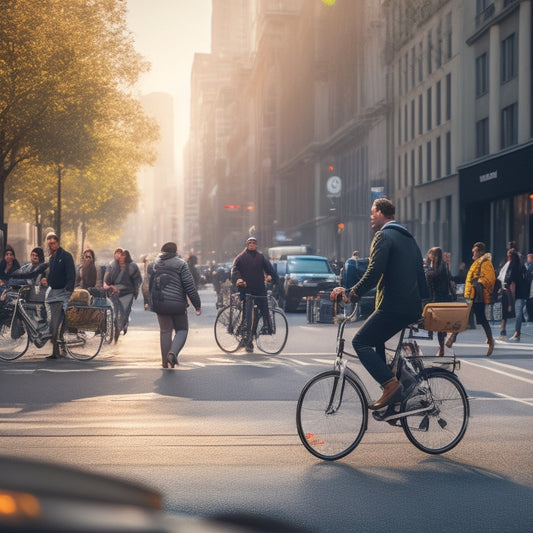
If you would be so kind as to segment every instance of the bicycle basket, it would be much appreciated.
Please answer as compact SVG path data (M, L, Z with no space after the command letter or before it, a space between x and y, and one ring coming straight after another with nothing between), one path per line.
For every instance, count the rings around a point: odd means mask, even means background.
M72 306L72 307L67 308L66 313L67 324L68 328L72 328L90 330L104 329L105 325L106 315L105 309L97 309L93 308Z

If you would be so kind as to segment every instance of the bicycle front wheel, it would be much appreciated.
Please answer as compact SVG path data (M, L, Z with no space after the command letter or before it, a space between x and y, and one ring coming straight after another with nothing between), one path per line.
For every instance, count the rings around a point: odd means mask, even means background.
M104 339L107 344L109 344L113 341L114 337L114 329L115 325L114 318L114 313L113 308L110 306L106 308L106 329Z
M359 386L346 374L341 378L340 372L333 370L319 374L308 382L304 387L300 395L297 406L297 426L299 437L308 451L320 459L335 460L343 457L350 453L360 442L366 429L368 418L367 403L363 392Z
M242 336L240 335L241 319L241 311L239 307L231 305L228 305L219 310L215 322L214 329L215 339L217 344L221 350L227 353L233 353L240 347Z
M280 309L272 309L270 316L271 325L265 324L265 321L261 315L258 320L257 335L256 343L258 348L265 353L272 355L275 355L281 352L285 346L288 335L288 323L285 315Z
M402 411L414 410L428 408L427 411L405 417L401 419L403 429L407 437L412 444L422 451L431 454L440 454L448 451L455 447L462 439L467 429L469 414L469 404L466 392L457 377L451 373L435 369L428 369L422 373L422 380L418 386L415 393L406 400L402 406Z
M25 325L17 313L14 320L12 319L5 323L3 322L0 326L0 359L8 361L17 359L26 353L30 340Z
M105 336L105 332L98 330L68 329L64 334L64 344L67 351L72 358L79 360L90 360L97 356L103 344Z

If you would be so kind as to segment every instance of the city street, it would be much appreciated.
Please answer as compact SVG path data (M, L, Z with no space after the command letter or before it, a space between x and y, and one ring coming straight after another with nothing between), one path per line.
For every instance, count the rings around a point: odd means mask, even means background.
M50 344L39 350L31 346L28 353L14 362L0 362L0 454L43 459L145 483L163 493L165 511L198 515L245 512L273 517L315 532L390 531L531 532L533 491L533 323L523 326L521 344L498 342L492 356L487 358L482 329L460 333L455 349L462 362L458 374L470 398L471 416L464 440L448 454L433 456L422 453L408 441L402 430L372 419L360 445L347 457L333 464L316 459L300 444L294 419L299 391L310 377L331 367L335 350L336 326L332 324L307 324L305 312L289 314L289 339L283 352L276 356L253 353L224 354L217 348L212 330L216 313L211 285L200 291L204 312L198 317L189 312L190 334L176 370L161 369L157 321L154 314L143 310L141 300L135 303L127 335L121 337L116 345L106 345L94 361L44 360L51 351ZM352 363L376 398L380 392L358 363ZM436 352L436 341L419 340L425 355ZM350 338L358 326L350 326Z

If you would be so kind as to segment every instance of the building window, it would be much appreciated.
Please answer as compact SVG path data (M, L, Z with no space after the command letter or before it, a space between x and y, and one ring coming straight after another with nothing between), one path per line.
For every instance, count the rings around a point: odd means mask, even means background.
M422 136L423 130L423 97L421 93L418 98L418 134Z
M509 35L509 37L502 41L501 54L501 83L505 83L515 77L517 72L517 54L515 38L515 34Z
M431 130L432 122L432 90L430 86L427 91L427 131Z
M440 20L437 27L437 33L436 37L437 41L436 45L435 62L435 66L437 70L442 64L442 49L443 45L442 38L442 23Z
M451 120L451 111L452 93L451 74L447 74L446 79L446 109L445 120L447 121Z
M416 82L416 77L415 79L416 73L416 47L414 46L413 45L411 53L412 59L410 67L411 67L411 87L414 87Z
M476 157L480 157L485 155L489 153L489 118L484 118L476 123Z
M401 57L398 62L398 92L401 97L402 94L402 62Z
M476 76L475 81L476 93L476 97L479 97L487 93L489 88L488 77L488 57L486 52L476 58Z
M407 94L409 90L409 83L408 66L409 62L408 58L408 54L406 51L404 61L405 62L404 69L405 94L406 93Z
M422 176L423 174L423 150L422 145L418 145L418 184L421 184L423 180Z
M431 147L431 143L429 140L426 144L426 165L427 177L427 181L431 181L432 179L432 168Z
M400 190L402 187L402 160L401 156L398 156L398 178L396 181L396 185Z
M409 125L408 116L408 107L406 103L404 106L404 142L407 142L408 140L408 123Z
M436 178L438 179L442 177L441 170L441 163L442 165L441 156L441 138L440 136L436 138Z
M419 83L423 81L423 44L421 41L419 44L418 65L418 81Z
M452 16L451 12L446 15L446 38L445 36L446 41L445 46L446 60L450 60L452 56Z
M452 172L451 167L451 132L448 131L446 134L445 160L445 169L446 175L450 176Z
M414 139L415 133L415 99L411 100L411 140Z
M476 13L477 15L481 14L484 10L488 8L489 4L494 0L476 0Z
M502 110L501 131L501 149L517 144L518 140L518 118L517 113L518 107L516 103L508 106Z
M415 184L415 151L413 148L411 151L411 155L410 159L411 159L410 164L411 168L410 171L410 177L411 177L409 185L412 186L416 185Z
M398 145L400 145L402 144L401 133L401 109L398 109Z
M427 36L427 64L428 74L432 74L432 56L433 52L432 39L432 34L430 29Z
M436 124L437 126L441 124L441 81L439 80L436 85Z

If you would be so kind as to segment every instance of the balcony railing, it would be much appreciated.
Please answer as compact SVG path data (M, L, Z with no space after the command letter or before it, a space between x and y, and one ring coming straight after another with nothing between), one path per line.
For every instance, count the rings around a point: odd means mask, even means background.
M492 3L485 9L479 13L476 17L476 26L479 26L483 24L492 17L494 16L495 12L495 5L496 4Z

